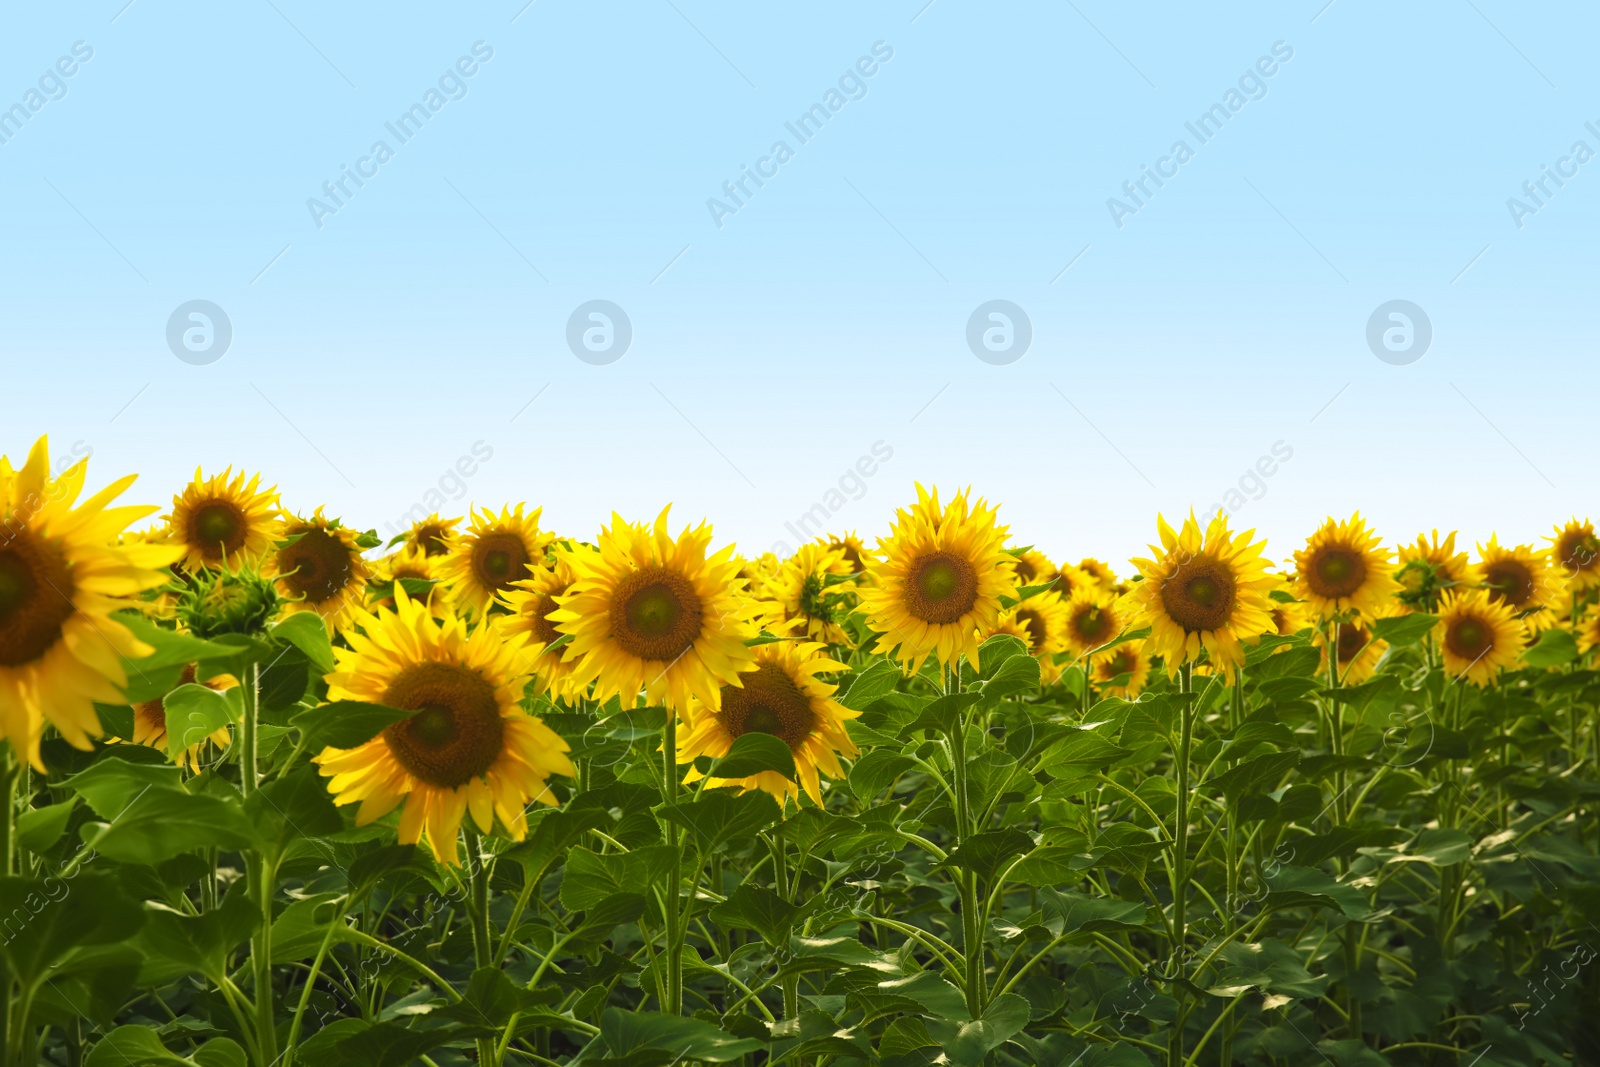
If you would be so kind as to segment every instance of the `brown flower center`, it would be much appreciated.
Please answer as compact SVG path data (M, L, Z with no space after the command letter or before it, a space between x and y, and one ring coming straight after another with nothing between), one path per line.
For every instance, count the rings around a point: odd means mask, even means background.
M690 581L679 572L660 566L650 566L634 572L620 581L612 596L609 618L612 636L625 652L642 660L668 662L674 661L691 647L702 631L703 615L702 601Z
M1112 629L1115 621L1112 613L1097 605L1090 604L1081 606L1072 616L1072 626L1079 639L1089 645L1104 644L1113 634Z
M1337 646L1339 661L1341 665L1348 663L1356 657L1369 642L1371 636L1360 626L1350 623L1340 623L1338 627Z
M493 686L476 671L448 663L422 663L406 668L390 682L383 695L383 704L415 714L386 728L382 735L396 761L415 777L434 787L456 789L487 773L504 749L504 725Z
M1113 652L1107 660L1103 661L1102 670L1102 680L1108 681L1124 674L1131 674L1138 664L1136 651L1130 646L1124 645Z
M1485 565L1485 584L1489 589L1490 599L1508 604L1512 608L1520 610L1535 606L1532 602L1535 590L1535 579L1531 570L1519 560L1505 559Z
M1445 647L1456 656L1474 662L1493 649L1494 643L1494 630L1486 621L1474 616L1464 616L1453 620L1446 626Z
M942 624L955 623L973 609L977 599L977 574L972 564L965 558L947 551L937 551L919 557L913 564L904 591L905 607L912 616L925 623Z
M1043 615L1031 608L1023 607L1017 609L1015 616L1018 623L1024 625L1028 636L1029 652L1036 653L1040 651L1046 639L1046 624Z
M1557 544L1557 556L1570 575L1593 570L1600 560L1600 539L1595 533L1580 528L1568 531L1563 534Z
M248 528L248 518L237 505L228 500L214 499L202 503L190 513L185 536L187 544L197 549L207 563L221 563L236 555L245 544Z
M472 573L480 586L497 591L503 591L511 587L512 583L527 578L530 556L526 545L521 538L510 532L497 531L484 534L475 539L471 552Z
M1218 561L1201 557L1183 564L1176 573L1162 582L1159 594L1166 614L1186 632L1200 632L1220 629L1231 620L1236 596L1236 580L1232 572Z
M277 560L282 579L290 594L314 605L322 604L338 596L351 581L354 568L351 550L335 535L323 529L312 528L302 532L293 543L279 551Z
M426 556L432 557L446 554L448 550L446 539L446 527L439 523L425 523L414 528L411 534L411 543L423 551Z
M865 563L859 550L848 542L836 541L829 544L830 550L841 551L845 560L849 563L852 573L860 574L865 568Z
M1363 586L1367 576L1366 562L1360 553L1347 547L1336 545L1325 545L1315 549L1306 571L1307 586L1317 595L1327 599L1348 598Z
M73 601L75 590L71 568L63 552L55 544L24 529L0 543L0 667L16 667L36 661L60 641L64 625L76 610Z
M1034 565L1026 557L1016 557L1015 572L1021 586L1031 585L1033 579L1037 576L1037 571Z
M530 632L534 641L547 646L554 643L563 636L547 615L559 609L553 596L563 594L564 590L557 590L555 594L544 593L528 600L524 609L530 625Z
M798 750L810 735L815 724L815 717L808 699L788 674L780 666L765 663L755 671L740 675L742 687L722 686L720 721L729 735L735 738L751 732L765 733L781 738L792 750Z

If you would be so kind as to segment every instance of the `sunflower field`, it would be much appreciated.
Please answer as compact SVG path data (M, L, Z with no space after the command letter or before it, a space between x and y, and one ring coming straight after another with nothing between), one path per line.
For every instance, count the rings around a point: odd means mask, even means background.
M390 544L324 512L289 512L258 475L200 472L164 506L125 503L132 475L88 493L86 462L54 468L42 439L18 463L0 456L0 857L0 1022L6 1064L208 1067L434 1064L738 1065L1528 1065L1600 1063L1600 662L1600 539L1587 519L1562 522L1542 545L1458 545L1436 531L1389 548L1360 516L1329 520L1285 556L1218 517L1156 522L1157 544L1125 565L1055 562L1013 535L983 498L921 489L880 537L824 536L785 559L741 557L706 525L618 515L596 532L553 534L526 505L422 521Z

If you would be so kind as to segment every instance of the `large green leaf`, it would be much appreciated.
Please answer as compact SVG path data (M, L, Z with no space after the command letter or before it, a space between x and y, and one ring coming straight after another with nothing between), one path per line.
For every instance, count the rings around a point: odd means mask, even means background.
M773 735L760 732L748 732L736 738L725 756L713 761L706 776L719 778L734 779L749 777L765 771L774 771L793 781L797 776L793 754L783 740Z
M625 853L601 855L582 847L575 847L568 855L560 890L561 903L571 911L583 911L620 892L648 892L651 887L668 880L676 850L668 844L636 849Z
M804 909L784 899L773 891L764 887L745 883L736 887L726 900L711 910L711 918L724 929L748 929L755 932L770 945L777 946L787 943L796 920L802 915Z
M776 801L767 793L758 790L736 793L714 788L691 801L660 809L661 816L689 830L701 854L709 855L731 840L749 837L781 819L781 810Z
M214 732L224 729L243 715L241 691L236 688L223 693L198 684L187 684L178 687L163 698L166 719L168 755L175 761L188 748L206 741Z
M376 704L353 701L336 701L296 714L291 724L302 732L302 748L315 752L324 747L347 749L363 744L375 737L390 725L410 717L414 713Z
M216 909L199 915L189 915L161 903L146 902L146 920L137 941L152 966L146 966L146 981L169 981L185 973L199 972L218 985L229 972L227 961L232 950L251 937L261 923L261 911L248 897L243 883L238 881Z
M0 877L0 930L4 935L0 950L15 976L30 987L45 980L61 960L78 947L118 942L135 934L146 919L142 907L126 893L114 876L80 870L71 879L55 876L39 879L10 876Z
M257 846L259 839L239 797L213 793L193 794L179 790L151 788L138 796L107 823L87 823L82 829L83 840L98 852L121 863L154 865L186 852L213 847L236 850Z
M1012 993L1004 993L994 998L984 1010L982 1018L977 1020L963 1020L934 1016L925 1020L928 1033L940 1043L950 1062L958 1067L980 1067L989 1053L1026 1027L1030 1016L1030 1007L1027 999Z
M601 1038L613 1057L620 1059L648 1050L664 1051L671 1059L723 1063L762 1049L764 1042L749 1038L739 1038L707 1022L691 1017L671 1015L657 1012L634 1012L611 1006L601 1015Z

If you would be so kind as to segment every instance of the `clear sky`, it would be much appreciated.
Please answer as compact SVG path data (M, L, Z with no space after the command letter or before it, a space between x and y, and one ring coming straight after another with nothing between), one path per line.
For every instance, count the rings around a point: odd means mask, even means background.
M527 499L555 530L589 537L613 509L643 519L667 502L753 553L796 539L786 526L821 504L831 526L880 534L917 479L998 499L1017 538L1059 557L1125 560L1154 536L1155 515L1236 502L1235 523L1260 528L1281 560L1326 515L1362 509L1392 541L1435 526L1533 541L1570 514L1598 511L1593 417L1600 150L1596 7L1487 0L1186 5L965 2L735 4L680 0L382 6L255 0L232 4L110 1L7 6L0 49L0 350L0 449L16 458L39 433L92 452L91 481L139 470L135 496L165 502L199 464L263 469L295 510L315 507L380 530L443 484L449 507ZM206 300L227 318L189 318L189 302ZM589 318L590 301L608 301L626 317ZM1026 317L977 315L992 300Z

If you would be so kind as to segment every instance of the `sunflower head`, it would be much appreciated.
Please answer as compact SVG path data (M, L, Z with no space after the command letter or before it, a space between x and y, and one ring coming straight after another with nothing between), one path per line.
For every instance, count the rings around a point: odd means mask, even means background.
M1395 595L1401 604L1413 611L1430 612L1434 610L1443 591L1466 582L1468 578L1468 561L1466 553L1455 551L1456 532L1450 531L1441 542L1438 530L1433 530L1431 536L1419 534L1414 543L1403 544L1399 547L1397 568L1394 576L1400 587Z
M1580 654L1590 653L1600 646L1600 606L1590 606L1579 619L1576 630L1576 640Z
M1174 531L1164 518L1157 517L1161 546L1151 545L1152 558L1132 560L1143 578L1128 596L1131 628L1151 627L1146 650L1163 658L1170 673L1207 655L1212 665L1229 678L1244 661L1243 641L1273 630L1269 593L1276 582L1261 554L1265 542L1251 542L1252 530L1236 535L1228 529L1226 512L1212 518L1203 534L1192 511L1180 531Z
M1269 591L1270 603L1269 613L1272 621L1272 628L1266 632L1283 636L1293 636L1313 624L1303 604L1294 598L1291 583L1281 575L1275 575L1275 586Z
M1308 540L1306 547L1293 555L1296 564L1295 591L1319 620L1360 618L1373 619L1385 613L1401 585L1393 578L1393 557L1357 512L1348 520L1340 522L1330 518Z
M552 568L536 570L530 578L517 583L501 600L508 613L501 622L504 632L526 639L526 655L532 664L534 691L574 701L587 691L570 685L574 666L567 658L566 643L552 650L552 646L565 641L551 616L559 610L557 599L567 594L574 580L574 574L569 561L558 557Z
M1115 594L1099 586L1086 586L1078 589L1066 603L1064 638L1067 647L1079 656L1086 655L1115 639L1125 627L1124 610Z
M315 611L332 631L356 615L364 602L371 567L363 557L359 535L336 519L326 518L319 506L309 518L293 518L286 523L281 541L272 560L279 590L290 612Z
M826 542L826 547L831 551L838 551L848 568L850 573L860 575L867 569L868 553L861 538L853 531L848 531L842 534L830 535Z
M281 603L277 583L251 570L222 570L197 572L179 595L175 614L185 628L196 636L209 639L226 634L256 635L264 632L268 624L277 616Z
M398 551L376 562L369 590L369 602L394 609L393 587L397 584L405 586L413 599L428 599L435 577L436 561L421 549L407 544Z
M231 467L206 479L198 467L192 480L173 500L172 509L165 518L167 542L184 548L183 565L188 572L196 572L202 569L253 566L263 561L282 532L283 519L276 487L260 489L260 473L246 477L245 472L234 473Z
M1112 590L1117 583L1117 577L1111 567L1098 559L1085 557L1077 566L1077 570L1087 576L1089 580L1101 588L1107 590Z
M141 595L169 581L165 568L183 555L180 547L122 537L127 526L159 510L153 507L109 507L134 481L129 475L80 500L87 471L87 458L52 477L46 438L38 439L20 470L0 456L0 735L42 772L38 749L45 720L53 724L73 747L90 749L90 737L103 733L93 702L121 704L126 678L120 659L146 656L152 651L114 618L118 610L141 607Z
M1489 593L1490 599L1508 605L1524 624L1531 635L1539 633L1560 621L1566 601L1566 594L1557 571L1550 566L1550 552L1536 549L1529 545L1500 546L1495 535L1487 544L1479 546L1480 561L1472 568L1472 579Z
M1495 680L1502 669L1511 668L1516 664L1527 641L1526 629L1508 604L1493 600L1485 589L1452 589L1443 594L1435 630L1445 669L1451 675L1465 678L1478 686L1487 686Z
M133 705L133 743L164 751L168 748L168 736L165 700L165 696ZM197 772L202 751L207 742L222 749L230 744L231 736L227 727L221 727L180 751L177 762ZM203 682L207 688L220 691L235 687L238 682L227 674ZM196 664L186 664L175 687L197 683Z
M964 655L977 666L979 641L994 632L1004 598L1013 598L1018 588L1014 557L1003 549L1007 528L996 524L996 512L981 499L970 503L966 490L958 493L943 507L935 490L930 493L918 484L918 504L898 512L890 538L880 540L876 560L867 568L872 584L860 593L869 626L882 636L882 643L915 672L931 652L945 665Z
M689 729L679 738L678 763L691 763L700 756L718 758L727 754L736 738L757 731L783 739L795 759L798 783L772 770L742 779L709 779L706 785L765 790L782 804L787 796L799 800L800 789L821 807L820 776L844 777L837 757L853 758L859 754L844 725L860 715L832 699L836 686L819 678L820 674L841 672L849 669L827 657L822 643L780 640L755 647L755 669L740 676L739 685L724 685L717 708L696 703L689 717ZM703 776L692 766L685 779L692 783Z
M519 705L527 682L522 636L504 633L498 620L472 628L454 614L438 618L398 586L395 590L396 610L358 615L359 628L345 631L349 648L336 648L337 669L328 676L330 701L344 699L379 703L414 714L393 724L369 742L349 750L328 748L315 758L338 804L361 803L356 822L365 826L405 802L399 825L399 842L413 845L425 835L438 862L458 866L457 839L463 818L469 813L480 832L500 830L518 841L526 834L525 807L532 801L555 804L548 777L574 774L566 742Z
M1325 679L1328 675L1328 631L1337 627L1337 636L1335 642L1338 659L1337 678L1341 684L1356 685L1371 677L1388 646L1386 642L1374 639L1366 626L1357 621L1331 623L1326 627L1319 627L1314 636L1314 643L1321 653L1320 670Z
M1587 519L1580 521L1574 517L1563 526L1557 527L1552 542L1551 554L1562 578L1573 592L1581 592L1600 587L1600 537L1596 533L1593 523Z
M846 644L850 638L841 624L857 602L852 592L855 574L842 551L815 541L801 546L789 559L759 573L760 577L752 585L752 594L771 603L770 622L776 626L794 622L809 639L829 644Z
M467 531L450 537L448 554L437 565L438 576L449 591L455 604L468 616L482 616L495 604L495 598L530 576L533 569L547 566L547 550L555 538L539 529L540 508L524 515L525 504L518 504L515 509L505 508L497 515L489 509L474 510Z
M1060 575L1057 566L1043 553L1032 547L1028 547L1018 550L1013 550L1014 563L1013 565L1019 587L1024 587L1049 584ZM1057 586L1056 591L1063 591Z
M718 706L720 690L753 666L753 655L744 642L756 634L750 620L760 612L755 602L742 593L732 546L707 554L713 530L705 522L674 537L668 529L668 508L664 508L653 525L631 524L614 514L612 526L601 531L597 548L574 544L557 550L557 558L569 565L574 579L552 615L558 631L573 636L564 659L573 664L572 684L582 687L595 683L594 699L602 702L617 694L628 708L642 691L652 704L665 703L676 714L686 711L691 695L710 707Z
M1059 673L1054 657L1067 649L1066 631L1068 622L1066 600L1053 591L1045 591L1003 611L994 629L993 634L1009 634L1023 641L1033 656L1041 661L1041 673L1046 682L1053 681Z
M1132 700L1136 699L1145 686L1151 667L1151 659L1140 641L1127 641L1094 657L1090 666L1091 679L1104 696Z
M456 529L463 520L459 517L442 517L436 512L423 519L412 523L408 530L398 538L402 543L403 551L417 553L427 557L440 557L448 554L451 540L456 536Z

